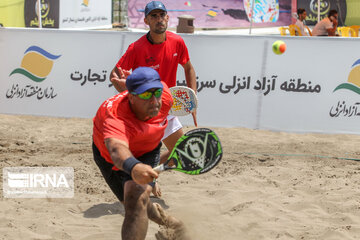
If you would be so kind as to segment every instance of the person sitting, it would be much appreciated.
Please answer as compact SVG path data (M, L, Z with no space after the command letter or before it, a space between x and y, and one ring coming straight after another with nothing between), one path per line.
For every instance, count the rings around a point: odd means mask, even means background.
M315 36L336 36L336 32L338 24L338 14L337 10L330 10L328 16L316 24L312 32L312 35Z

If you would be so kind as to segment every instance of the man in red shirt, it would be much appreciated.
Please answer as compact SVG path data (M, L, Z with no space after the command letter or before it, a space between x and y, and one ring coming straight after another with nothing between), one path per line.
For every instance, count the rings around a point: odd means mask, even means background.
M150 67L158 71L161 78L170 88L176 85L176 76L178 64L182 65L184 69L187 86L191 88L196 92L196 78L195 71L191 63L186 45L180 36L166 30L168 25L169 18L164 4L158 1L152 1L146 5L144 22L149 26L150 30L147 34L143 36L129 46L126 52L121 58L111 72L110 79L116 89L120 92L126 90L126 87L123 74L128 73L131 69L135 69L140 66L145 66ZM182 126L177 117L169 116L168 119L169 123L162 141L170 152L173 148L177 141L183 134ZM197 126L196 114L194 111L193 116L195 126Z
M183 229L183 224L178 220L170 216L164 216L164 212L160 205L150 202L150 194L153 188L150 184L159 174L152 169L160 162L160 155L161 139L168 124L167 115L173 103L171 94L166 84L160 81L160 76L154 69L147 67L139 67L132 72L125 81L128 90L111 97L100 106L93 120L93 151L94 159L107 183L113 192L124 205L125 211L125 216L122 228L122 239L145 239L149 219L161 225L177 229Z

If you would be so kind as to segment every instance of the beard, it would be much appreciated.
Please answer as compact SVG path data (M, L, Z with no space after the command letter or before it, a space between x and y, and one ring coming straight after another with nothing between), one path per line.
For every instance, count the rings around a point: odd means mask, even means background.
M148 109L148 116L151 118L157 116L160 111L162 104L163 103L158 103L156 104L155 104Z
M165 32L167 28L167 24L158 23L155 28L154 31L156 34L161 34Z

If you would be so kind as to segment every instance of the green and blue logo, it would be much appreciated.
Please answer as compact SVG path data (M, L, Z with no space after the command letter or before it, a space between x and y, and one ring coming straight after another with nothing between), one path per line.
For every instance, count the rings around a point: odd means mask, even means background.
M48 52L40 47L36 46L30 46L25 52L20 67L13 70L10 74L10 76L14 74L21 74L25 76L35 82L40 82L44 81L51 71L53 66L54 60L58 59L62 55L54 55Z
M352 65L351 69L352 68L351 72L349 73L348 80L346 83L343 83L339 85L335 88L333 92L338 91L336 90L344 89L352 91L358 94L360 94L360 59L359 59Z
M80 5L87 7L88 7L89 3L89 0L83 0L82 4Z

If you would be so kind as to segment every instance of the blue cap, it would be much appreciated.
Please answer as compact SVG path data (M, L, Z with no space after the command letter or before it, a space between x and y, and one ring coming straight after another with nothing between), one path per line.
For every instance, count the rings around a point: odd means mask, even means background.
M129 92L135 92L136 94L140 94L152 88L159 88L163 89L163 85L160 81L160 77L157 71L149 67L139 67L133 71L132 74L127 77L126 82L126 86Z
M158 1L154 1L150 2L146 5L145 10L145 17L152 11L158 9L162 10L166 12L167 12L167 11L164 4L162 2Z

